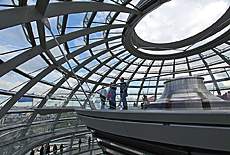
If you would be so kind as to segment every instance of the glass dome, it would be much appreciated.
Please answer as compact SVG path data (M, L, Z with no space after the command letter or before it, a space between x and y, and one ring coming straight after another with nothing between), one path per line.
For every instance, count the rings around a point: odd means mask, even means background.
M37 1L33 0L0 1L0 104L1 133L0 137L1 145L0 154L14 153L19 154L27 153L33 148L40 148L41 144L52 142L62 143L64 139L68 139L68 145L72 145L75 136L84 136L88 134L88 130L79 121L73 108L85 108L94 109L99 106L91 103L98 103L98 93L103 85L108 88L111 82L119 83L122 76L129 84L128 106L132 106L135 102L139 107L143 95L152 98L152 102L160 98L164 90L164 82L172 78L188 76L200 76L204 78L204 84L212 94L217 95L230 91L230 59L230 38L229 33L230 13L229 2L225 1L226 11L219 10L222 14L214 23L192 36L178 41L165 43L153 43L144 38L140 38L135 31L135 26L141 27L138 23L147 15L162 6L173 3L169 0L157 1L142 0L138 1L126 0L91 0L86 1L64 0L60 1L48 0ZM47 136L45 140L36 135L48 133L57 132L56 138ZM29 144L28 148L23 150L18 144ZM30 145L30 140L39 142ZM148 30L141 30L145 33L149 33ZM118 94L117 103L121 100ZM32 139L27 140L28 136Z

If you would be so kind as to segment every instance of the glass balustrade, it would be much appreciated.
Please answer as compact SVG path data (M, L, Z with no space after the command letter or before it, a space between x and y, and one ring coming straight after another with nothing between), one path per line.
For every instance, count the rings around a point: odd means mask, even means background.
M199 76L190 76L174 78L167 78L167 75L165 78L161 78L159 83L159 87L153 87L150 85L155 85L158 77L148 77L140 79L127 80L127 92L128 96L126 98L129 110L198 110L222 110L230 108L230 92L222 95L211 94L213 93L207 89L203 82L204 78ZM116 95L114 97L116 110L122 110L123 105L122 98L120 91L120 87L121 83L112 84L103 88L101 87L90 96L90 103L94 105L95 109L100 110L100 109L107 110L114 109L111 106L111 101L112 95ZM110 90L115 86L116 88L116 94L111 94ZM106 95L104 95L104 100L101 96L102 89L106 90ZM93 107L89 104L85 109L90 109ZM160 88L160 84L165 86ZM136 89L138 84L140 88ZM157 95L154 93L158 91ZM104 101L104 107L102 104Z

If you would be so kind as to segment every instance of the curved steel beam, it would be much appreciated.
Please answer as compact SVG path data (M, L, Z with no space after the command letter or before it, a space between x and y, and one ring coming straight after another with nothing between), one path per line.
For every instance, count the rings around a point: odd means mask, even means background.
M83 80L82 78L81 84L82 84L87 81L89 77L93 74L99 69L111 60L124 52L125 51L122 51L120 52L115 55L114 55L106 60L102 63L101 63L96 67L89 73L87 75ZM77 85L68 97L68 98L72 98L72 97L77 90L79 89L80 85Z
M0 30L5 28L10 27L29 22L39 20L39 19L52 17L69 14L78 13L88 12L99 11L109 11L122 12L140 15L139 11L122 6L111 4L106 3L88 2L69 2L65 3L62 2L58 3L53 3L49 4L43 16L35 6L27 6L18 8L10 9L0 10ZM9 17L11 18L9 21Z
M154 62L154 59L149 66L149 68L147 69L143 79L140 87L139 90L137 98L136 105L138 105L139 99L141 92L141 91L143 87L145 81L146 81L145 77L146 78ZM149 80L150 80L150 79L149 78Z
M126 57L121 60L112 67L105 73L94 87L92 90L92 92L94 92L101 82L106 78L109 73L119 65L126 59L132 55L127 55Z
M15 57L2 64L0 64L0 68L1 72L0 73L0 77L2 76L11 70L15 68L25 62L31 59L44 52L44 48L40 45L41 46L36 46L31 49L26 51L19 55L18 55ZM85 29L74 32L57 37L59 44L61 44L63 43L88 34L97 32L109 29L113 29L127 27L129 26L126 24L120 24L118 25L110 25L95 27ZM57 45L54 39L52 39L46 43L46 48L47 50L57 46ZM71 52L70 54L72 54ZM63 60L64 62L64 59Z
M113 16L112 18L108 18L111 16L111 12L107 15L106 19L106 23L110 24L109 25L113 23L120 13L121 12L116 12ZM125 5L129 4L129 2L133 1L131 0L126 0L125 2L124 0L122 4L119 5L123 6L127 6ZM105 37L108 37L109 33L109 30L108 30L105 35ZM110 19L110 21L107 20ZM108 48L108 45L107 46Z
M222 54L215 49L211 49L220 57L229 65L230 65L230 63L229 59L228 59Z
M132 40L128 39L129 37L126 36L125 39L125 44L124 44L127 50L131 52L131 53L137 57L145 59L154 60L164 60L177 59L190 56L196 54L201 53L205 51L213 48L219 45L228 41L230 36L230 30L228 30L228 31L224 33L220 36L211 41L196 48L189 50L188 51L174 54L162 55L160 55L144 53L139 50L133 46Z
M126 51L122 51L118 53L117 54L112 56L104 61L104 62L101 63L96 67L88 74L87 75L82 81L82 84L88 80L88 78L98 70L107 63L118 56L119 55L123 53L124 52ZM75 87L78 89L79 87L80 86Z
M141 58L145 59L158 60L166 60L180 58L189 56L200 53L206 50L213 48L218 45L222 43L227 41L229 37L229 32L226 32L217 38L203 45L193 49L178 53L174 54L163 55L153 54L144 53L137 49L140 48L138 47L142 48L146 47L146 49L155 50L177 49L177 48L186 46L187 45L193 45L193 44L203 40L217 33L230 24L230 6L228 9L222 17L216 22L208 28L194 36L188 38L181 41L165 44L157 44L151 43L144 41L137 36L134 30L135 27L142 18L151 11L151 10L167 1L157 2L153 4L153 5L146 9L142 11L142 16L132 15L130 17L130 21L127 22L132 26L124 30L123 33L126 37L123 40L124 45L128 51L129 51L134 55Z
M129 80L132 80L135 75L139 69L146 60L145 59L143 60L142 61L137 67L130 77Z
M190 69L190 65L187 57L186 56L186 61L188 69L189 71ZM189 76L192 76L192 72L190 70L189 72Z
M0 119L4 116L9 109L22 97L27 91L44 77L48 74L54 69L55 69L56 66L53 64L51 65L35 77L22 88L4 105L1 109L0 112Z
M74 58L77 54L80 54L85 51L92 48L100 45L106 42L118 39L119 38L123 36L117 36L115 37L107 38L101 41L96 42L92 44L86 46L73 52L74 54L75 52L74 56L73 53L71 56L67 55L67 58L72 59L70 58ZM51 96L52 96L57 89L61 87L61 86L66 80L67 79L70 77L71 77L71 73L69 71L69 74L66 74L65 77L62 78L49 92L46 96L41 102L38 106L37 108L42 108L46 102L50 97ZM91 56L90 61L88 59L84 62L75 68L74 69L75 72L79 71L78 70L86 64L90 62L91 60L92 62L92 58ZM37 114L37 112L35 111L30 118L27 123L27 124L31 124L36 116ZM75 92L70 94L73 94L72 95L76 92L77 91L74 91L76 89L72 90L72 92ZM70 95L69 95L68 100L70 97ZM101 52L102 54L104 53L102 52ZM82 65L83 63L84 65Z
M208 63L207 63L201 54L199 54L199 55L201 59L208 71L210 76L211 77L214 84L216 88L216 91L219 93L217 94L221 94L219 87L215 78L210 68L209 67Z
M49 3L49 0L44 0L40 1L37 1L35 8L43 15L45 14L47 7Z
M84 79L81 80L81 84L82 84L87 81L89 77L99 69L105 64L111 60L113 60L111 59L116 57L114 56L112 57L111 57L102 63L101 63L89 73L87 75ZM80 84L78 84L73 90L69 96L68 97L69 99L72 98L72 97L76 91L80 88ZM124 51L120 52L117 54L116 55L116 56L122 54L123 52ZM105 51L102 51L100 55L103 54L104 54ZM93 91L93 89L89 95L90 97L91 95ZM92 60L90 60L91 62L94 58L95 59L95 57L93 58L89 58ZM67 104L69 101L70 100L67 100ZM78 69L79 70L81 67L78 68ZM86 104L83 105L86 106ZM108 49L111 50L113 49ZM108 51L107 49L106 51ZM98 84L97 82L96 84Z
M173 78L175 78L175 60L174 58L173 67Z
M133 61L132 61L129 63L128 64L119 74L115 79L114 81L117 82L118 80L125 71L139 58L134 58Z
M127 56L122 60L121 60L107 71L104 75L102 78L101 76L101 78L98 82L93 88L89 96L90 98L91 96L96 89L99 85L109 73L119 65L126 59L132 55L129 55ZM86 102L85 101L84 106L86 106Z
M159 83L159 81L162 69L164 64L164 60L162 60L161 67L160 67L158 75L160 76L157 77L157 81L155 90L154 101L156 101L157 97L157 91Z
M25 93L38 82L45 76L59 66L57 66L53 64L51 65L35 77L29 82L21 89L5 104L0 111L0 120L5 114ZM110 41L114 39L120 38L121 36L117 37L109 38L104 39L106 40L99 41L95 43L89 45L67 55L68 60L69 59L91 48L99 45L108 41ZM64 58L63 58L59 60L58 63L58 64L62 65L61 64L65 63L65 62ZM43 100L45 101L48 99L46 98ZM45 103L44 101L43 103Z
M143 40L137 35L135 31L132 32L134 32L131 37L133 38L133 44L139 48L155 51L155 50L159 51L164 50L169 50L176 49L190 45L196 43L197 41L201 41L217 33L226 27L230 24L230 6L228 9L221 18L220 18L213 24L209 27L203 31L193 36L180 41L168 43L151 43Z

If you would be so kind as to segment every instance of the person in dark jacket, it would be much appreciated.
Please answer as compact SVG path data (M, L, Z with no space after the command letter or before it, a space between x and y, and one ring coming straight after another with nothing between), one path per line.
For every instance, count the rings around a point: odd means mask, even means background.
M222 99L227 100L228 100L228 96L226 91L225 93L222 98Z
M100 93L101 105L101 109L104 109L105 105L105 103L107 95L107 91L103 85Z
M46 154L50 153L50 147L49 142L47 145Z
M115 110L116 108L116 91L117 87L115 82L109 84L111 85L110 88L108 95L108 98L110 106L110 110L111 109Z
M53 153L56 154L57 152L57 146L58 145L54 144L53 149Z
M63 149L64 147L62 143L60 146L60 151L61 155L63 153Z
M82 142L80 137L79 139L79 143L78 141L79 145L79 152L81 149L81 144Z
M89 135L88 142L88 148L90 148L91 142L91 137Z
M121 81L120 88L120 96L121 100L123 103L123 110L127 110L128 109L127 105L127 101L126 98L128 95L127 91L127 87L128 87L126 82L124 82L124 77L121 77L120 80Z
M44 146L42 145L41 144L40 155L43 155L44 153Z

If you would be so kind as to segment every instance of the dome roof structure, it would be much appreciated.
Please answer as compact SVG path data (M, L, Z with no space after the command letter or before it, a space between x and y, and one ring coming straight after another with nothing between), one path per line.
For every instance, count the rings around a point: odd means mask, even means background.
M230 90L229 76L230 72L230 13L229 2L224 3L225 10L218 14L218 18L199 32L181 39L170 42L155 42L139 36L142 32L151 35L151 31L141 27L141 21L148 17L160 8L173 2L169 0L99 0L85 1L65 0L61 1L49 0L14 0L10 1L0 1L0 101L1 139L2 151L5 155L15 139L19 141L24 136L29 134L31 127L35 128L34 124L39 121L48 121L50 128L44 129L44 122L42 131L55 131L64 119L68 120L66 126L75 126L70 122L76 119L76 112L71 112L70 108L90 108L95 109L95 105L87 101L96 101L95 97L102 86L109 86L111 82L119 83L122 76L129 84L127 101L129 105L140 102L143 94L158 100L164 91L164 82L169 79L186 76L200 76L204 78L205 85L209 91L215 95L222 94ZM40 108L49 108L64 109L54 112L50 111L45 114L38 114ZM19 127L12 137L4 136L15 125ZM42 143L51 141L55 138L49 138L45 141L40 141L29 148L39 147ZM68 135L76 134L76 130L72 131ZM65 137L67 133L57 137L56 138ZM30 150L24 150L19 153L24 153ZM13 153L17 152L21 149L16 149ZM213 0L208 3L217 3ZM9 121L12 116L14 121ZM166 31L162 25L162 31ZM117 103L120 100L118 94ZM150 19L149 23L154 22Z

